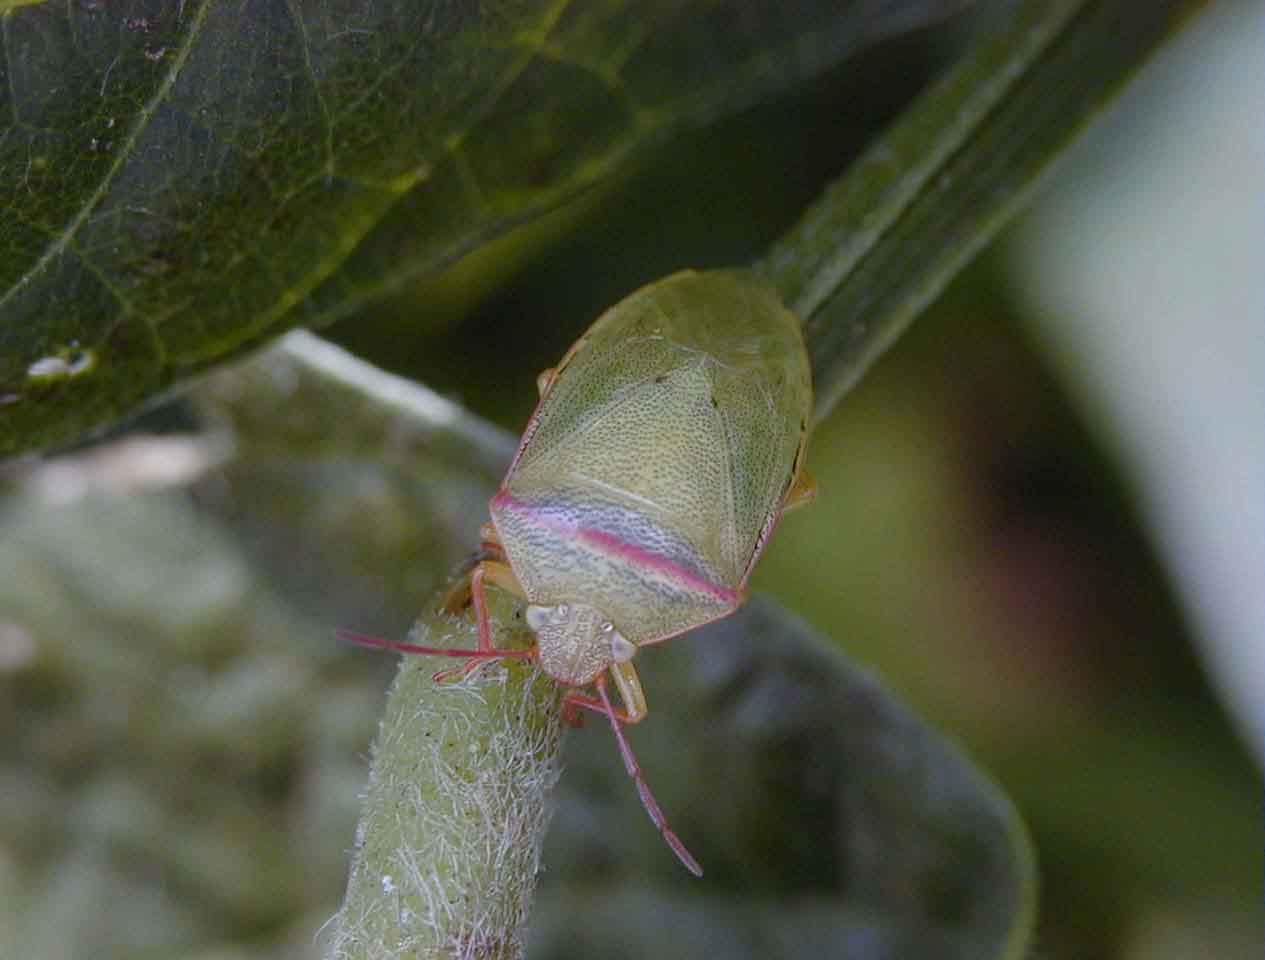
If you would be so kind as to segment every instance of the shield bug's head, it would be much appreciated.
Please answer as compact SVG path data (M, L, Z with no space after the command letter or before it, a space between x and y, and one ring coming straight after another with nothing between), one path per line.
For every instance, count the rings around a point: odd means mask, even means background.
M617 630L612 622L593 606L579 603L561 603L554 605L528 605L526 613L528 625L536 634L539 660L546 673L565 684L575 686L587 685L615 663L629 661L635 654L638 648Z

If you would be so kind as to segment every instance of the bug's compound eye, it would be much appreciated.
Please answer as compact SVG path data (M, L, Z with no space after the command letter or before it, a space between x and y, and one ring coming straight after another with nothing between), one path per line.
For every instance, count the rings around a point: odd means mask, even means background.
M528 625L531 630L536 631L540 630L551 622L554 609L553 607L529 604L526 609L526 620Z
M531 604L526 608L526 617L528 625L533 631L538 632L544 628L565 625L571 620L573 613L571 605L564 603L551 606Z
M637 651L637 646L612 628L611 645L612 655L615 661L621 663L630 661L635 655Z

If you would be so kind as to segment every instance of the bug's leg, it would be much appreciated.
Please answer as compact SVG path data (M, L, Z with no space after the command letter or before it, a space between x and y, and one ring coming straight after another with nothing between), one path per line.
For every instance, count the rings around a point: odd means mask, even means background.
M456 616L470 606L472 600L471 591L471 577L475 569L489 558L485 550L481 550L464 559L454 572L459 578L442 597L438 607L441 612Z
M507 562L506 554L498 533L494 524L487 521L480 526L481 551L486 559L492 559Z
M468 673L481 663L497 659L528 659L536 656L536 650L532 648L521 650L499 650L494 648L490 651L473 650L452 648L434 648L363 634L340 627L336 632L340 640L362 646L411 654L447 656L466 659L469 663L455 671L463 674ZM442 671L434 675L435 680L441 680L452 674L454 671Z
M795 509L812 502L817 497L817 484L815 478L805 469L801 469L792 485L786 494L783 506L783 512Z
M480 537L481 553L488 559L505 560L505 554L494 526L490 523L485 523L480 526Z
M478 628L478 645L476 650L427 647L409 643L389 640L340 629L337 634L342 640L364 646L412 654L446 656L467 659L462 667L435 673L434 678L438 683L453 676L466 676L482 663L498 659L528 659L536 656L535 648L520 650L500 650L493 645L484 584L485 579L505 590L521 596L523 591L508 565L493 560L483 560L475 566L467 582L449 594L445 601L444 609L456 614L473 602ZM463 598L453 607L449 607L456 597Z
M547 368L537 375L536 382L539 397L543 397L553 382L556 376L556 368Z
M474 607L478 632L478 646L476 651L428 651L467 657L467 662L460 667L435 673L433 680L443 682L452 678L466 676L483 663L496 659L533 657L536 652L534 648L526 650L502 650L494 647L484 581L488 580L501 589L519 596L524 596L523 588L507 564L494 560L483 560L475 567L469 579L470 600Z
M584 720L584 713L570 698L570 693L564 696L562 702L561 719L564 724L573 728L582 728Z
M491 574L491 582L526 600L525 592L513 574L494 524L487 522L480 526L480 549L458 568L463 577L443 597L439 609L451 615L458 615L472 603L472 574L477 567L490 563L495 563L504 568Z
M614 663L611 668L611 673L624 705L624 710L615 710L615 716L622 724L637 724L649 713L645 696L635 667L630 662ZM581 709L589 710L605 715L607 711L602 700L572 690L567 693L563 700L564 718L583 716L577 712ZM578 722L572 726L580 726Z
M487 560L480 563L471 574L470 581L471 595L479 630L478 635L479 652L495 651L492 641L490 619L488 611L484 581L487 580L502 590L526 600L525 592L509 565L501 561Z
M646 717L648 709L644 692L637 671L631 662L616 662L610 670L625 707L625 723L636 724Z
M460 571L466 575L445 594L439 609L451 615L458 615L471 605L473 598L473 584L474 572L483 567L485 578L500 588L526 600L524 590L506 561L503 549L495 536L493 527L493 540L485 540L479 552L473 555L466 569ZM481 536L487 532L481 529Z
M603 709L609 719L628 774L633 779L645 809L667 844L686 868L696 876L702 877L703 870L670 826L653 796L622 729L621 721L612 704L606 689L606 678L600 675L594 683L599 695Z

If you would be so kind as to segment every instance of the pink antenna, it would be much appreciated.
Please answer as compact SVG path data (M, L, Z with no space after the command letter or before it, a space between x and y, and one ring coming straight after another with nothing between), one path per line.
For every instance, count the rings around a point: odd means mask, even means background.
M606 678L600 675L594 682L601 699L606 714L609 719L629 776L633 779L645 809L667 844L686 868L697 877L703 876L703 870L676 833L671 828L652 794L623 731L606 689Z
M410 654L446 656L468 660L464 666L450 670L441 671L433 676L436 681L442 681L453 675L466 675L482 663L508 658L530 658L536 656L536 650L532 648L521 650L442 648L427 647L404 642L389 640L340 628L336 632L337 637L342 641L370 648L382 649Z

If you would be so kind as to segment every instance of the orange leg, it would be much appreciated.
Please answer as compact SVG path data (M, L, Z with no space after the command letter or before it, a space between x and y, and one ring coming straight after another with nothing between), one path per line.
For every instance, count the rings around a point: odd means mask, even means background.
M522 588L508 565L496 560L482 560L474 567L468 581L452 591L444 599L443 610L457 615L469 605L474 607L478 632L478 644L475 650L427 647L403 642L391 641L343 630L338 631L340 638L360 645L422 655L438 655L466 659L466 663L459 667L438 672L433 677L437 683L453 678L467 676L482 664L501 659L529 659L535 657L537 652L535 648L523 650L504 650L494 647L484 583L485 579L506 590L521 596Z
M572 704L565 695L561 705L561 719L563 723L570 727L577 729L582 727L584 722L585 716L582 711Z
M445 594L440 606L441 610L454 616L459 615L472 604L472 583L474 570L485 563L495 563L506 568L505 572L492 577L492 582L525 599L525 594L508 565L507 558L494 526L490 522L480 526L481 549L463 562L460 572L466 575Z
M536 656L536 649L518 650L502 650L494 647L484 581L488 579L500 588L522 597L524 591L508 565L498 560L484 560L474 567L469 580L469 597L475 611L478 634L477 651L465 652L468 661L462 666L436 673L433 679L438 682L467 676L481 665L493 660L513 658L526 659ZM451 655L460 655L461 651L453 651Z
M484 551L490 555L487 559L495 559L504 562L506 558L505 551L495 527L490 521L481 525L480 530L481 545Z
M648 709L645 697L637 672L631 662L617 662L610 667L612 677L620 694L624 707L613 712L621 724L636 724L646 717ZM581 709L607 715L607 710L602 700L582 693L577 689L571 689L563 698L563 719L574 718L578 721L582 718ZM580 726L579 722L573 722L572 726Z
M557 368L546 368L536 377L536 383L539 397L543 398L546 393L551 386L557 374Z
M588 710L607 717L607 712L600 699L571 690L565 694L562 703L564 721L575 727L582 726L583 714L579 710ZM612 714L622 724L631 724L638 721L631 719L624 709L615 709Z
M783 506L783 512L793 510L812 502L817 497L817 485L814 477L805 469L801 469L794 482L786 494Z

